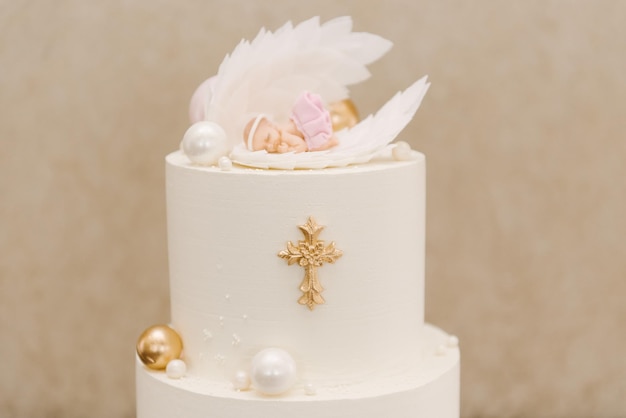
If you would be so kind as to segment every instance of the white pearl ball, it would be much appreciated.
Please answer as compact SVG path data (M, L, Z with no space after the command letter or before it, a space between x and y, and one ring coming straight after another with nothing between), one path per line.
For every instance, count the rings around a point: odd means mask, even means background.
M219 158L226 155L228 151L227 137L225 132L217 123L206 121L202 121L194 124L185 132L181 145L182 150L193 163L203 165L212 165L217 163Z
M399 161L406 161L411 159L411 148L409 144L405 142L401 141L396 143L396 145L392 151L393 158Z
M269 348L263 350L256 354L252 360L251 371L251 377L252 383L256 390L267 395L277 395L283 393L292 388L296 381L296 363L289 353L284 350L276 348Z
M169 378L174 379L179 379L185 375L186 371L186 365L184 361L179 359L176 359L169 361L166 367L166 374Z
M450 336L447 341L447 346L451 348L456 348L459 346L459 342L458 337L454 336Z
M444 356L447 352L446 346L444 345L439 345L435 351L435 354L438 356Z
M232 169L232 162L230 158L226 156L223 156L219 158L218 163L219 168L223 171L228 171Z
M232 381L233 386L235 390L242 391L248 390L250 387L250 376L246 371L240 370L234 374Z

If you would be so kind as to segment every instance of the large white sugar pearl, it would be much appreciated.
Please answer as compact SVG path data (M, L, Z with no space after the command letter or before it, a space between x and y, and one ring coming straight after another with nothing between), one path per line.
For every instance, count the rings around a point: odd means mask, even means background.
M225 156L228 151L227 137L225 132L217 123L206 121L202 121L194 124L185 132L181 145L182 150L193 163L203 165L213 165L217 163L220 157Z
M292 388L296 381L296 363L289 353L284 350L277 348L267 348L256 354L252 360L250 376L254 387L257 391L267 395L277 395L283 393Z
M166 375L170 378L175 379L179 379L185 375L186 371L186 365L184 361L179 359L176 359L169 361L166 367Z

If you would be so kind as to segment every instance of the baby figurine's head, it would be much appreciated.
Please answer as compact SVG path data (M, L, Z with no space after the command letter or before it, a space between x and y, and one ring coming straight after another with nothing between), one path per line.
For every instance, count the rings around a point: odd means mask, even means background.
M254 151L265 150L269 153L274 153L278 151L278 147L281 142L281 133L278 127L264 115L261 114L249 121L244 130L243 137L246 146L249 150Z

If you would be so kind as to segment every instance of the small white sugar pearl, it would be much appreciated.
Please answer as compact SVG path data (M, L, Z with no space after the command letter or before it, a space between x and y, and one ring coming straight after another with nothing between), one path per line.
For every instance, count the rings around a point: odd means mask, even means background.
M451 348L455 348L458 347L459 343L458 337L454 336L450 336L447 341L447 346Z
M233 386L235 390L240 391L244 391L250 389L250 376L246 371L240 370L234 374L232 381Z
M303 385L304 392L306 395L311 396L316 395L317 391L315 386L313 383L307 382Z
M446 345L442 345L438 346L435 352L436 355L438 356L442 356L446 354L447 350L445 346Z
M167 363L166 369L166 374L169 378L174 379L179 379L185 375L186 371L186 365L184 361L179 359L175 359Z
M229 157L225 156L223 156L219 158L218 163L219 168L223 171L228 171L232 169L232 162Z
M395 160L400 161L406 161L411 159L411 148L409 144L405 142L401 141L396 143L395 147L392 150L392 155Z

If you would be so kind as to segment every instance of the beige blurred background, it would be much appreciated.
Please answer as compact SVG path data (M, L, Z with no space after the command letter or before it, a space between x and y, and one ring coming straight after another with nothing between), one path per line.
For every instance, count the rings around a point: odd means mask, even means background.
M181 1L118 0L105 2L0 0L0 417L134 417L133 349L137 337L147 325L169 321L164 194L164 156L176 148L187 126L187 103L196 85L215 72L221 59L243 37L253 37L262 25L275 29L287 20L353 15L356 30L378 33L394 41L395 48L372 68L373 78L351 91L362 114L376 110L390 95L427 73L433 84L418 115L401 137L428 156L427 319L460 337L462 350L462 413L464 417L626 417L626 122L626 41L624 1L363 1Z

